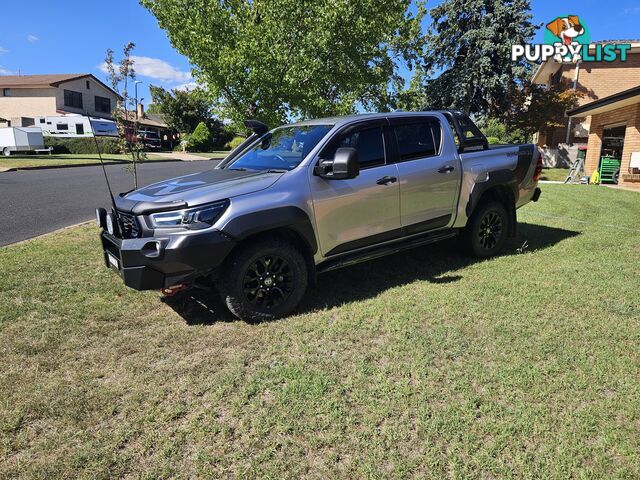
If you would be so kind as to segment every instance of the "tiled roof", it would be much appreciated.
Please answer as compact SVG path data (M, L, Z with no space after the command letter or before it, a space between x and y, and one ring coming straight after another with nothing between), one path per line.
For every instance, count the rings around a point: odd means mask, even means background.
M39 86L57 86L62 82L90 76L90 74L85 73L83 74L59 74L37 75L6 75L0 76L0 87L16 87Z

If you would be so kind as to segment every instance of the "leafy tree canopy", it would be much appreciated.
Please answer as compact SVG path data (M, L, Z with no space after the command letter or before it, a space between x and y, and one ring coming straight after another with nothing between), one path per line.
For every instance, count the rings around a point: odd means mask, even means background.
M156 17L175 48L190 59L198 79L207 86L217 104L219 115L237 123L249 117L274 125L296 116L311 117L354 112L359 105L366 109L385 110L390 103L390 86L397 77L398 62L403 61L411 68L424 39L419 25L425 11L421 0L410 13L411 0L360 0L356 2L340 0L189 0L140 0Z
M517 62L511 61L511 45L528 43L533 37L536 27L531 21L530 0L446 0L431 10L432 23L427 34L426 54L424 58L424 66L418 73L405 97L405 102L422 101L432 108L455 108L471 113L487 114L495 118L508 118L515 92L521 88L530 75L532 65L524 60ZM407 105L415 108L423 105ZM435 73L435 78L429 79Z
M189 133L193 132L200 122L209 122L213 115L212 109L213 105L210 96L202 89L198 88L191 90L182 90L176 89L168 91L161 87L151 85L150 90L153 101L153 108L156 113L160 113L164 115L165 120L170 127L182 133Z

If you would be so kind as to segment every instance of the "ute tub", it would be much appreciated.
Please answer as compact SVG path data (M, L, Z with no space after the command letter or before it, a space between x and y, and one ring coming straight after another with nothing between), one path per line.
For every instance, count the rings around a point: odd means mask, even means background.
M128 287L138 290L149 290L160 289L181 283L187 283L219 266L234 246L235 242L221 231L213 230L205 233L186 235L174 235L161 238L157 237L122 239L103 231L101 236L105 265L118 273Z

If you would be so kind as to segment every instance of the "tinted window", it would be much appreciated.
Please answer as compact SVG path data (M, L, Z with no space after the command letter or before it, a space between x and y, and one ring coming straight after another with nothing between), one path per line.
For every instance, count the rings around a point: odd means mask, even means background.
M232 169L265 170L269 169L290 170L296 167L331 129L332 125L308 125L306 126L295 126L281 127L267 133L247 150L225 167Z
M77 108L83 108L82 94L81 93L68 90L64 90L64 105L68 107Z
M76 124L76 134L84 134L84 125L82 124Z
M331 146L323 152L322 158L327 160L333 158L337 149L345 147L355 148L358 152L360 160L361 167L368 167L382 165L385 163L383 136L382 127L374 127L366 129L357 129L341 134L336 141L332 142Z
M56 125L58 131L59 130L68 130L68 124L64 124L60 123Z
M395 131L401 160L411 160L435 155L439 152L441 137L441 131L439 122L431 120L395 126Z

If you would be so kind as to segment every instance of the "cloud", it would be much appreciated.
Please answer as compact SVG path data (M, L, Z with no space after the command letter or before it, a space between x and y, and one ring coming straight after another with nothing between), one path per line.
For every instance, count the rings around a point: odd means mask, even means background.
M201 87L201 85L196 82L189 82L177 86L172 88L178 90L193 90L199 87Z
M154 58L142 56L130 56L134 64L134 69L137 75L148 77L159 81L172 83L177 82L185 83L192 81L192 76L190 72L186 72L179 69L162 60ZM109 73L104 62L97 67L104 73Z
M640 14L640 7L631 7L629 8L625 8L622 13L624 15L633 15Z
M36 36L32 34L28 34L26 38L28 42L32 42L31 43L35 42L39 40L39 37Z
M9 50L6 49L1 46L0 47L0 54L5 53L7 53Z
M4 69L0 64L0 75L14 75L15 73L15 72L8 70Z

